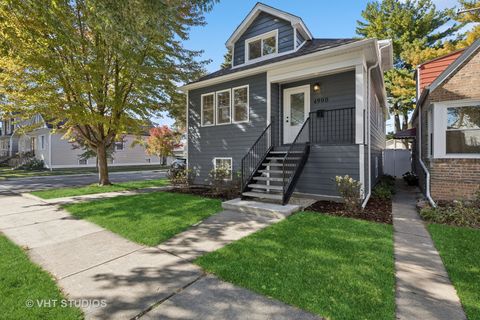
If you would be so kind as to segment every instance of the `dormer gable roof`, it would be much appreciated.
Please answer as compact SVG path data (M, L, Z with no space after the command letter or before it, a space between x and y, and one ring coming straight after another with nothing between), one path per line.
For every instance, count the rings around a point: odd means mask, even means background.
M292 26L296 28L304 38L306 40L311 40L313 37L311 33L306 26L301 18L295 15L286 12L258 2L242 22L235 30L226 42L226 46L229 48L233 47L234 44L241 36L247 29L255 19L262 12L264 12L282 19L290 22Z

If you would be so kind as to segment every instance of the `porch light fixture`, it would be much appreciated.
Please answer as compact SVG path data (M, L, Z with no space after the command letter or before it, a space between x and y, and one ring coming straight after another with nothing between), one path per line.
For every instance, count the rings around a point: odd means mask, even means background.
M317 93L319 93L321 89L320 83L315 83L313 86L313 91Z

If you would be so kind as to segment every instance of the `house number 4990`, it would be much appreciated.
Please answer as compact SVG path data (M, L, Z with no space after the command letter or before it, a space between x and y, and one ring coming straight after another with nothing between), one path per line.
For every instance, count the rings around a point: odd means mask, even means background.
M318 97L320 98L315 98L314 100L314 104L324 103L328 102L328 97Z

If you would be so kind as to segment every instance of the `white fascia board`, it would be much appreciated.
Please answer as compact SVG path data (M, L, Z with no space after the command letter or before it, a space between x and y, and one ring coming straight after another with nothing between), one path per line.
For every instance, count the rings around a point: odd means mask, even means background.
M375 40L373 39L365 39L337 47L316 52L289 59L276 62L245 70L232 73L206 80L185 85L179 88L183 91L195 89L213 85L259 73L274 70L280 67L297 64L303 61L307 61L311 59L317 59L326 56L338 54L338 53L343 51L346 53L355 49L365 47L369 45L373 45Z

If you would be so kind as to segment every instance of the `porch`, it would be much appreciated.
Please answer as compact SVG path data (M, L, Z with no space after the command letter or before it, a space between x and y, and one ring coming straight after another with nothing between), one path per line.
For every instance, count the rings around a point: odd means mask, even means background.
M334 176L348 174L356 179L360 177L359 166L360 147L356 142L356 129L357 131L355 100L355 71L348 71L292 82L271 84L271 105L270 122L243 158L241 162L242 184L242 195L247 198L257 198L278 201L285 205L293 193L326 198L338 198L334 180Z

